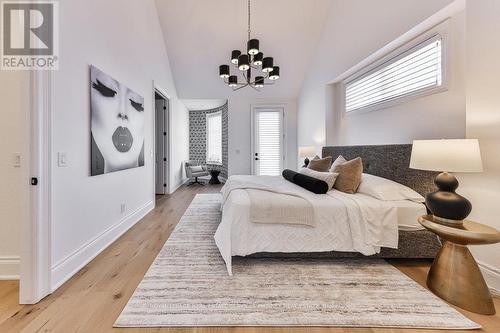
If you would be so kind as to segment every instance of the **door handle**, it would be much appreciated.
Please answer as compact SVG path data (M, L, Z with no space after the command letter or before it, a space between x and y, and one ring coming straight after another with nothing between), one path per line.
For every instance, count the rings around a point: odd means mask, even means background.
M257 157L255 157L255 160L259 160L259 158Z

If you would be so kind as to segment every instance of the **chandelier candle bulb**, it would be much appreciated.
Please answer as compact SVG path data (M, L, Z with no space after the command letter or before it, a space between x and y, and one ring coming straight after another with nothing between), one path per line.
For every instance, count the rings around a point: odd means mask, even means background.
M229 66L227 65L220 65L219 68L219 76L224 79L229 77Z
M265 57L264 59L263 57L262 71L265 72L271 72L273 69L273 58L271 57Z
M255 87L258 87L259 88L264 86L264 77L262 76L257 76L255 79Z
M258 66L262 65L263 53L261 52L259 52L254 56L253 60L253 64L257 66Z
M238 58L238 66L239 70L244 71L248 70L249 68L249 56L246 54L241 54Z
M247 43L247 51L249 55L255 55L259 53L259 40L255 39L250 39Z
M279 66L274 66L272 71L270 73L269 79L272 80L278 80L280 76L279 75L279 70L280 70Z
M238 80L236 75L231 75L230 77L229 75L229 80L228 85L231 87L236 87L238 83Z
M236 66L238 63L238 58L241 54L241 51L237 50L233 50L231 54L231 63L235 64Z

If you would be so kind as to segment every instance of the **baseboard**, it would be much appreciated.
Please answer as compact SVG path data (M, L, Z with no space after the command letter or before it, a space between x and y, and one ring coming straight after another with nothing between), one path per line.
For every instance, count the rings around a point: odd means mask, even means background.
M169 194L171 194L175 192L176 190L187 182L188 182L188 178L183 178L181 181L172 188L171 189Z
M145 204L112 226L59 262L52 267L52 293L98 255L118 238L134 225L153 209L155 204L154 200Z
M0 280L19 280L20 261L20 257L18 256L0 256Z
M500 269L494 267L485 263L479 261L477 262L491 292L493 294L497 296L500 296Z

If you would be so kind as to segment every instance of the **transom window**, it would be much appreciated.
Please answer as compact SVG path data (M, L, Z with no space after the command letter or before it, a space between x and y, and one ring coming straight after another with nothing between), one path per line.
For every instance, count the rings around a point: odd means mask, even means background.
M443 75L442 38L437 34L417 44L405 49L401 49L362 74L350 78L345 81L345 111L349 112L366 109L405 97L422 93L441 87Z

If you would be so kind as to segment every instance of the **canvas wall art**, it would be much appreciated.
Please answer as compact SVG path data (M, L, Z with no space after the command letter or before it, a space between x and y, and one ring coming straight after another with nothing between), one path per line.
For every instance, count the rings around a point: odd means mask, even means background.
M140 95L94 66L90 66L91 142L91 176L144 166L144 121L144 98Z

